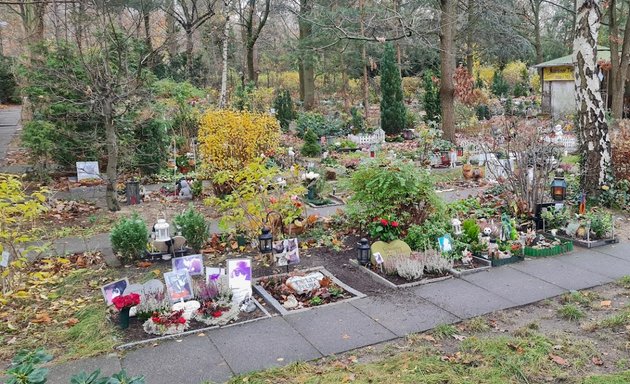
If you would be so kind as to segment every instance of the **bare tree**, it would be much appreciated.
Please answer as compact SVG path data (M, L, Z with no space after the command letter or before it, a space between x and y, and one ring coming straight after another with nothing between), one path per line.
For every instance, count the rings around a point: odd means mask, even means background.
M597 42L601 19L601 13L598 0L582 0L578 10L573 48L573 60L576 64L574 68L576 96L576 102L578 109L578 135L580 144L581 162L581 187L587 193L597 193L601 186L609 182L611 175L611 145L608 127L605 117L605 108L600 89L601 83L599 78L600 70L597 65Z
M185 47L187 78L192 80L193 56L194 44L193 33L203 25L215 15L215 7L217 0L173 0L172 6L163 7L163 10L172 17L177 24L184 30L186 37L186 49Z
M243 38L245 47L247 78L250 82L257 84L258 78L258 73L256 69L255 46L260 34L266 23L271 9L271 0L245 0L245 4L239 7L239 11L240 23L243 28ZM262 7L258 6L262 3Z

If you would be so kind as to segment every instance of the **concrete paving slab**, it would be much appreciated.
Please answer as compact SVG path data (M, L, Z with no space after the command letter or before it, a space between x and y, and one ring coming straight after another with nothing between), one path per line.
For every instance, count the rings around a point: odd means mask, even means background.
M630 261L626 261L622 259L604 254L597 251L589 250L580 250L580 252L574 252L570 254L557 257L558 261L566 262L589 271L591 271L608 277L613 279L617 279L626 275L630 275Z
M523 305L559 295L567 290L512 268L504 267L491 269L487 273L482 272L465 276L464 275L463 279L509 300L519 305Z
M404 294L395 296L391 295L372 297L368 297L353 301L351 304L394 333L399 337L403 337L411 333L422 332L438 325L456 322L461 319L414 294L406 295ZM402 296L407 296L405 301L400 300Z
M441 282L433 283L413 288L414 292L421 297L462 319L477 316L498 310L515 306L516 304L504 298L470 283L462 279L450 279ZM474 275L482 275L487 276L486 272L479 272Z
M233 371L237 374L285 365L295 361L304 361L323 357L316 349L281 317L275 317L237 326L218 329L208 332L209 337L216 346Z
M324 355L336 354L353 349L397 338L395 334L381 325L359 310L348 303L342 303L285 316L286 321L302 335Z
M510 265L510 267L517 270L568 290L577 290L584 289L608 283L613 280L608 277L586 270L574 265L558 260L552 256L548 258L538 258Z
M223 383L228 380L232 374L230 368L217 349L207 336L191 335L178 340L165 341L157 346L144 347L133 351L127 354L122 361L122 365L129 375L144 375L146 384L166 384L170 383L187 384L198 384L206 381Z
M596 252L601 253L623 259L630 262L630 242L622 242L605 246L591 249Z
M47 383L52 384L66 384L70 383L70 378L74 375L78 374L83 371L87 373L91 373L99 368L102 376L111 376L111 375L119 372L122 368L120 360L117 356L102 356L100 357L88 358L48 367L49 373Z

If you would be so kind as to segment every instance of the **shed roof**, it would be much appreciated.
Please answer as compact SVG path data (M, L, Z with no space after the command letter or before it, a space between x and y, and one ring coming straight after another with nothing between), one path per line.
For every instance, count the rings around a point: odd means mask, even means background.
M553 67L560 66L566 66L573 65L573 54L554 59L549 61L534 65L535 68ZM601 46L598 49L597 60L609 61L611 60L610 48Z

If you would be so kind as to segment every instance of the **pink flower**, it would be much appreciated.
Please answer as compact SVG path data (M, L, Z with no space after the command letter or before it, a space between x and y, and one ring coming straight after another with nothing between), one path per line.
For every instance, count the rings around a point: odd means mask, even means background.
M382 219L380 220L382 225L387 226L388 224L388 220L384 219Z

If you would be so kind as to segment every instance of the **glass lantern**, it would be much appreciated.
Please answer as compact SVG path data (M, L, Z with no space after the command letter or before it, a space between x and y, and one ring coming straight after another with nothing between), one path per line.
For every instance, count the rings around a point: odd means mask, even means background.
M357 260L360 265L365 266L369 264L370 262L371 253L371 249L368 241L366 238L362 238L357 245Z
M262 254L267 254L272 253L273 247L273 236L269 228L265 227L264 227L261 234L258 239L259 241L259 249Z
M563 177L555 177L551 185L551 194L554 201L560 202L565 200L566 196L567 183Z
M170 240L169 227L170 227L168 223L167 223L165 219L158 219L158 220L154 227L156 240L157 241L165 242Z

